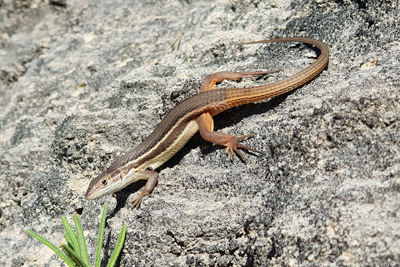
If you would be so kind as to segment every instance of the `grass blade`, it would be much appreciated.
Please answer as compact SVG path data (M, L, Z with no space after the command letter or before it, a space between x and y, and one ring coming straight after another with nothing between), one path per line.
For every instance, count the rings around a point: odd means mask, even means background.
M108 267L113 267L115 264L121 250L123 246L125 238L126 232L126 225L124 224L121 230L119 237L118 236L117 244L112 254L109 262L107 266Z
M98 241L96 253L95 266L95 267L99 267L100 265L100 257L102 244L104 232L105 222L107 207L107 203L105 203L102 214L101 223L100 222Z
M78 251L81 257L81 258L87 266L90 266L90 263L87 251L86 243L81 225L78 217L75 213L73 216L73 218L77 235L77 238L79 246L79 251Z
M28 229L27 232L32 236L45 245L55 252L69 267L74 267L74 265L66 255L59 249L56 246L46 239L38 234Z
M76 252L72 250L69 246L65 244L61 244L61 248L62 250L65 254L74 264L74 266L79 267L88 267L83 261L80 257L80 255Z
M76 235L75 234L71 226L65 217L62 217L61 219L65 230L66 232L65 237L69 246L74 250L74 251L79 253L79 246Z

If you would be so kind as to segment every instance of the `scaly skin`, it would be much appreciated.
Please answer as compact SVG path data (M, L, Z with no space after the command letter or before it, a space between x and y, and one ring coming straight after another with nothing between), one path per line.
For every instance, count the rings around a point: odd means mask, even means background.
M213 123L212 116L233 107L274 97L290 91L308 82L321 72L327 65L329 58L329 49L324 43L314 39L297 37L275 39L244 43L239 45L279 42L301 42L315 46L321 51L320 55L312 64L290 77L273 83L254 87L233 89L227 88L215 89L216 83L226 80L237 80L243 78L255 78L272 72L220 72L207 75L203 81L198 94L187 99L172 109L151 134L138 146L115 160L110 167L91 181L85 195L86 199L96 199L115 192L138 180L147 180L144 190L132 200L132 207L139 206L143 197L150 194L158 181L158 174L155 170L169 159L184 146L189 139L199 130L203 139L226 147L231 159L236 152L243 161L244 159L239 149L243 149L261 153L263 152L239 144L238 140L245 138L252 135L237 137L220 132L213 131Z

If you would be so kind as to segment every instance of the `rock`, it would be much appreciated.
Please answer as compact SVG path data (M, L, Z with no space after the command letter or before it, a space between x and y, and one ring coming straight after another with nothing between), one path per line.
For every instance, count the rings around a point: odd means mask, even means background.
M63 1L2 1L0 13L0 234L0 266L59 266L61 259L26 233L27 228L37 232L56 244L64 242L60 216L66 216L72 223L72 214L78 212L87 238L90 257L94 259L98 227L103 203L109 203L103 258L107 260L114 247L122 224L127 224L127 235L119 266L274 266L371 264L395 266L400 263L400 245L397 238L400 234L399 199L400 170L399 149L400 80L399 7L395 2L351 1L176 1L105 1L75 1L60 5ZM139 182L116 194L93 201L84 200L83 195L91 179L112 163L113 159L138 144L150 134L168 110L184 99L196 93L204 76L217 71L284 70L279 73L256 80L245 79L241 82L222 82L219 87L232 87L261 85L292 75L315 60L316 55L312 47L296 43L255 45L242 48L234 43L284 36L307 36L322 40L330 47L331 55L328 68L307 84L288 94L269 100L232 109L215 117L215 129L238 136L254 132L255 138L242 141L246 145L265 152L262 156L244 153L246 164L236 158L231 162L223 149L203 141L198 134L178 153L160 169L160 180L151 198L145 198L140 209L131 211L128 202L145 183ZM179 44L167 50L183 30Z

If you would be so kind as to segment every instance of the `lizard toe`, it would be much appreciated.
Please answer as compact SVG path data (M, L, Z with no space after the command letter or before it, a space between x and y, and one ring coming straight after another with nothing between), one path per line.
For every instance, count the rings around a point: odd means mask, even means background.
M240 137L231 136L226 144L226 151L227 155L229 152L230 156L230 159L233 160L233 156L235 152L239 157L240 157L243 162L245 162L245 160L242 154L239 149L242 149L258 153L264 154L262 151L256 150L246 146L240 144L240 143L237 141L248 137L255 136L252 134L247 134L249 135L244 135Z

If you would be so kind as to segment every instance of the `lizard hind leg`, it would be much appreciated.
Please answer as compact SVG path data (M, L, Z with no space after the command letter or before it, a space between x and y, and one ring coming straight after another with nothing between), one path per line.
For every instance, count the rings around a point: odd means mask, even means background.
M250 137L255 135L250 134L239 137L234 136L217 131L213 131L212 126L212 116L206 116L210 113L205 113L200 116L197 120L199 130L200 134L204 140L214 143L219 145L226 146L226 151L229 155L231 160L233 160L233 156L235 152L245 163L245 160L239 149L242 149L254 152L263 154L263 152L258 150L253 149L249 147L241 145L238 141L245 138Z
M220 132L214 132L214 126L212 116L212 111L201 114L197 120L199 131L203 139L205 140L219 145L226 146L226 153L229 154L231 160L233 160L233 156L235 152L245 163L245 160L239 149L242 149L258 153L264 153L246 146L241 145L238 141L245 138L250 137L255 135L250 134L239 137L234 136ZM282 70L275 70L271 71L251 72L228 72L224 71L211 74L207 75L203 80L199 91L202 92L211 90L215 89L217 83L221 82L224 80L238 80L242 78L252 78L253 80L257 77L268 74L277 72Z
M254 80L258 77L261 76L281 71L280 69L278 70L267 71L251 72L229 72L225 71L213 73L208 75L203 79L199 92L202 92L211 90L215 89L216 84L221 82L224 80L238 80L244 78L250 78Z

